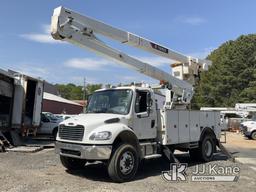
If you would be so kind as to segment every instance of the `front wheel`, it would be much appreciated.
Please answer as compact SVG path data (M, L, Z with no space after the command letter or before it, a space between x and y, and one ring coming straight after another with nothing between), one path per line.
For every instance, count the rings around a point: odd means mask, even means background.
M139 159L137 151L134 146L133 146L129 144L122 144L115 150L109 162L108 167L108 171L109 175L113 181L118 182L123 182L131 180L135 175L137 171L139 162Z
M86 160L82 159L73 158L64 156L60 156L60 159L63 166L69 170L78 170L84 168L85 164L86 164Z

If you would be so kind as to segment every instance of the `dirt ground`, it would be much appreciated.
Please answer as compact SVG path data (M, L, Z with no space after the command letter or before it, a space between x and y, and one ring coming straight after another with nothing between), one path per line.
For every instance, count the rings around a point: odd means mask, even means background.
M246 137L241 133L237 133L227 132L227 143L223 145L228 149L228 151L234 156L236 161L242 163L246 164L252 168L252 169L256 170L256 140L253 140L249 139Z
M229 161L221 154L215 155L215 161L209 162L213 164L232 166L239 166L241 171L237 182L195 182L189 181L180 183L172 182L168 182L162 179L161 175L162 171L169 171L169 163L163 158L146 161L140 168L134 181L120 184L111 182L107 174L106 167L100 163L86 165L86 166L83 170L72 172L67 171L61 164L57 155L55 154L53 149L46 149L42 151L34 153L18 153L16 152L0 153L0 192L20 192L35 191L39 192L70 191L74 192L79 191L163 191L178 191L182 192L191 191L204 192L206 191L211 192L222 191L220 192L241 191L255 191L256 181L256 172L246 165ZM177 157L181 162L190 162L187 174L188 175L195 170L195 163L192 164L187 154L178 154Z
M235 147L251 149L256 149L256 140L249 139L246 137L241 133L227 132L227 146L229 145Z

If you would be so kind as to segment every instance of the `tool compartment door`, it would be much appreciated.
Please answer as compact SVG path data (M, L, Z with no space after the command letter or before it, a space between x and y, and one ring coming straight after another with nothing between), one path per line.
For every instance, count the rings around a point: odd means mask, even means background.
M165 118L166 124L166 144L175 144L179 143L179 115L178 111L171 110L167 110L169 111L166 111L166 120Z
M215 118L215 127L214 131L216 135L217 138L219 139L221 135L221 127L222 129L221 124L220 112L214 112Z
M195 142L199 140L200 136L200 123L199 125L200 119L200 112L198 111L190 111L190 117L189 115L190 125L190 142Z
M179 116L179 143L185 143L189 142L190 138L189 133L189 111L180 111L178 112Z

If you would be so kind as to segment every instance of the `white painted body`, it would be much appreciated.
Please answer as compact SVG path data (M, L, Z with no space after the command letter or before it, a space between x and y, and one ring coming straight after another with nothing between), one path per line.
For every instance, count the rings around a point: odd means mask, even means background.
M249 137L253 134L252 133L256 131L256 121L254 120L250 120L252 121L246 121L242 123L241 122L241 126L240 124L242 130L245 136L246 135L248 137Z
M177 110L162 110L161 114L163 121L160 123L165 123L160 127L161 137L162 138L160 141L163 145L178 144L182 143L197 142L200 140L201 133L204 128L208 127L213 129L215 134L216 134L217 138L220 138L220 114L217 112L199 111Z

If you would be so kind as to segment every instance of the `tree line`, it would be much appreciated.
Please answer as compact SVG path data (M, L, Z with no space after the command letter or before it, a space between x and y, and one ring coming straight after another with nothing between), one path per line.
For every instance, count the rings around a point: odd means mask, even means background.
M102 88L102 84L88 84L85 86L85 90L83 86L77 85L70 83L68 84L58 84L54 85L56 86L59 93L62 97L71 100L78 100L87 99L89 95L93 93L96 90Z
M231 40L226 42L219 47L210 54L207 58L212 61L212 66L208 71L201 73L200 80L198 84L195 88L195 93L192 104L193 104L193 108L199 108L204 106L213 107L233 107L237 103L256 103L256 36L254 33L249 35L243 35L235 40Z

